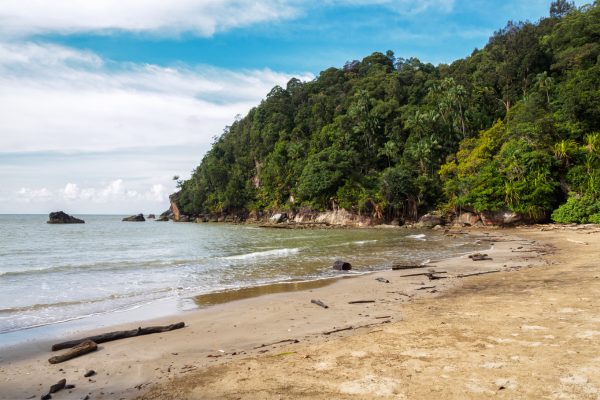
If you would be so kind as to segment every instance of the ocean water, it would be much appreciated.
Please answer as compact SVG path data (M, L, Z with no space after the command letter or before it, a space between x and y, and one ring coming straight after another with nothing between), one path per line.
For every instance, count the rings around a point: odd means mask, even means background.
M204 224L147 221L143 222L122 222L123 215L75 215L85 220L86 224L50 225L46 215L0 215L0 334L104 314L136 309L142 306L167 300L189 299L195 296L290 282L305 282L359 274L388 268L395 262L418 263L452 257L481 249L470 239L447 239L437 232L417 233L407 230L264 230L250 225ZM332 263L338 259L350 262L354 269L343 273L332 271Z

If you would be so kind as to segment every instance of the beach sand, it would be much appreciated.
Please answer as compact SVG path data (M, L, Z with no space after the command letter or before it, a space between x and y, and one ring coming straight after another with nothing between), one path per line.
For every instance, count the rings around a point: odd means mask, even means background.
M420 270L386 271L337 281L330 285L310 290L267 295L229 303L185 314L185 329L100 344L98 351L57 365L49 365L51 341L42 340L2 349L0 361L0 399L38 398L62 378L76 388L52 394L55 399L143 399L361 399L370 398L453 399L498 397L509 398L554 398L597 399L600 388L600 308L600 234L575 231L527 229L452 229L451 233L465 233L494 242L493 249L484 251L494 260L476 262L464 257L433 263ZM400 277L427 270L447 271L448 278L430 282L426 276ZM497 269L503 272L460 278L456 274ZM164 325L179 322L180 317L159 319L143 325ZM140 324L111 327L110 331L136 328ZM318 298L329 306L327 310L310 302ZM98 374L86 379L82 375L91 368ZM347 304L356 300L377 300L373 303ZM354 328L326 335L321 333L349 327ZM298 340L260 347L286 339ZM377 277L388 279L390 283L378 282ZM415 290L424 286L436 289Z

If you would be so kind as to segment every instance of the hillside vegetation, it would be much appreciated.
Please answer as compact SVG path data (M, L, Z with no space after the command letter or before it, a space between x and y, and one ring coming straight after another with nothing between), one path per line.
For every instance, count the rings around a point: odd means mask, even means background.
M565 0L558 0L551 4L550 16L535 22L511 22L493 34L484 48L450 64L433 65L414 58L396 58L393 52L371 54L360 61L347 62L342 68L328 68L312 81L289 80L285 88L277 86L243 118L238 118L217 138L188 181L179 181L178 205L188 214L222 213L274 209L298 209L309 206L318 211L338 207L387 219L402 216L410 220L431 209L447 212L466 206L479 210L510 210L537 215L550 215L559 222L598 222L600 179L600 1L578 8Z

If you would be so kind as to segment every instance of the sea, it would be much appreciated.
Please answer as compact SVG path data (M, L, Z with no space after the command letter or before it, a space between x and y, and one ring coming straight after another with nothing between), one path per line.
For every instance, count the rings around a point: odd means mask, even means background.
M226 299L237 299L232 293L268 293L274 291L296 290L304 284L326 284L336 279L388 269L395 263L421 263L467 254L482 248L469 238L446 238L438 231L419 231L404 229L280 230L261 229L256 226L215 223L191 223L159 222L148 218L146 222L122 222L123 215L74 215L85 220L85 224L47 225L48 215L0 215L0 344L14 342L16 332L18 337L28 337L23 331L105 316L101 321L106 324L110 315L125 313L129 316L155 317L201 309ZM336 260L351 262L353 270L345 272L333 271L332 266Z

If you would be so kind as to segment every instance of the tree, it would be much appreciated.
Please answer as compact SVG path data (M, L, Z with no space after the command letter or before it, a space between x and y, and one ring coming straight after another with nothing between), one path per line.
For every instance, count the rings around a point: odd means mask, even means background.
M388 167L391 167L391 163L390 158L394 156L396 156L395 155L397 151L397 147L395 143L391 141L388 141L384 146L378 150L378 155L381 156L386 156L388 159Z
M545 92L546 90L548 104L550 104L549 95L549 88L554 85L555 82L553 78L548 76L546 71L542 72L544 73L540 73L536 76L535 81L540 88L545 88Z
M570 12L576 10L575 4L574 0L570 2L566 0L556 0L551 3L550 10L550 17L561 19Z

